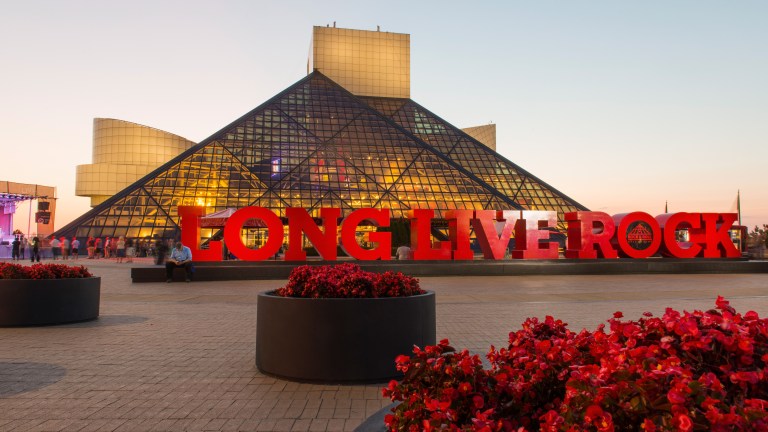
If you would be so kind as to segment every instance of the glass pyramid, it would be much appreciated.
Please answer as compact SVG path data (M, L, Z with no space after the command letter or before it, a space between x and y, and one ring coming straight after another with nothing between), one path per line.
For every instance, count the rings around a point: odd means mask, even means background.
M197 145L191 148L59 230L56 235L86 237L123 236L134 239L175 238L179 235L177 205L207 206L208 213L247 206L267 207L283 218L287 207L303 207L316 217L321 207L340 207L345 215L358 208L390 208L392 218L403 217L409 209L432 208L439 219L450 209L518 209L557 210L560 215L559 225L563 229L562 213L587 209L409 99L363 98L355 96L316 70L306 77Z

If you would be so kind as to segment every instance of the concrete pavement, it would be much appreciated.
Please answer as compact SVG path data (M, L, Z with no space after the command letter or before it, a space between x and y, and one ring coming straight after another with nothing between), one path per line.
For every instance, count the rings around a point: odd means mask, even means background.
M350 431L390 401L381 398L380 385L356 386L314 385L283 381L259 374L254 365L257 293L279 287L285 281L249 281L131 284L128 265L104 260L79 260L102 278L101 318L93 322L45 327L0 328L0 431L178 431L182 430L249 431ZM509 332L518 329L525 317L552 315L569 323L572 329L593 329L619 309L629 318L637 318L646 310L658 315L668 306L688 310L713 308L717 294L727 297L738 311L756 310L761 316L768 316L768 275L704 275L542 276L434 277L420 279L423 287L437 292L437 338L449 338L454 346L485 354L490 345L503 346Z

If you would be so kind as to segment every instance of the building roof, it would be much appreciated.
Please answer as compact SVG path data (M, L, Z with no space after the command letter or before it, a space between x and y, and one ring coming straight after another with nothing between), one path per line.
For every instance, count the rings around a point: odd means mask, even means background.
M284 217L286 207L304 207L314 214L320 207L341 207L343 215L364 207L389 208L395 218L414 208L432 208L440 218L444 211L452 209L528 209L567 211L587 209L410 99L357 97L319 72L315 71L266 102L145 176L57 232L61 235L93 236L172 237L178 234L177 205L203 205L213 211L250 206L265 207Z

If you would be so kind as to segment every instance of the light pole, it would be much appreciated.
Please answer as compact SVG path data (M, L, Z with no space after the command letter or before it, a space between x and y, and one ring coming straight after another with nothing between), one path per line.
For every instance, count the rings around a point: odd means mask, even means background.
M31 222L32 206L32 202L34 199L34 197L29 200L29 208L28 221L27 238L30 238L31 232Z

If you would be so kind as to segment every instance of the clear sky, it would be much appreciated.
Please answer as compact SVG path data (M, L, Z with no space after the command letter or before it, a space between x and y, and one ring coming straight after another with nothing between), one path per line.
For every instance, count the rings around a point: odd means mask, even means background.
M670 211L730 211L740 188L743 222L750 227L768 222L768 1L546 1L453 2L449 1L274 1L18 1L0 1L0 144L4 161L0 179L58 187L57 229L89 209L89 199L74 196L76 165L91 163L92 118L111 117L147 125L199 142L304 76L312 26L336 23L338 27L410 33L411 37L412 98L458 127L497 123L497 151L590 209L615 213L638 210L659 214L668 200ZM16 225L26 230L26 205L17 212Z

